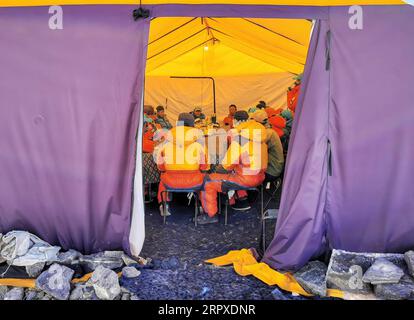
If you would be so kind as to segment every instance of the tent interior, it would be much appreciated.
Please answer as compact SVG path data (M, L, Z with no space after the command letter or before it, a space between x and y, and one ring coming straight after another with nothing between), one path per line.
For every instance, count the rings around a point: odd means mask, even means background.
M262 100L275 109L286 108L286 90L292 85L294 76L302 73L305 65L313 22L309 20L300 19L266 19L190 17L155 18L151 21L147 57L145 88L145 104L155 107L159 105L166 107L166 113L173 124L180 112L189 112L196 106L201 106L207 117L214 113L214 105L216 105L216 114L219 121L227 115L229 104L235 104L241 109L247 110Z
M144 104L155 108L159 105L165 106L165 113L173 126L176 121L179 113L192 111L195 106L202 107L203 113L208 117L216 114L218 123L222 126L231 104L236 104L239 110L246 110L257 105L262 100L274 109L287 108L287 89L293 85L295 77L304 71L310 39L314 23L310 20L300 19L254 19L240 18L183 17L179 18L156 18L151 20L147 56ZM161 242L158 238L154 241L152 233L162 237L163 232L149 232L155 228L161 228L161 218L158 213L157 201L153 199L146 207L147 216L146 223L147 235L145 253L150 242ZM180 224L186 221L186 212L188 217L193 215L187 199L184 195L174 194L172 206L176 208L169 220ZM229 223L250 225L250 233L255 234L256 222L240 221L236 217ZM260 202L255 194L250 194L250 202L254 207L259 208ZM247 245L246 233L241 233L239 237L245 236L244 240L231 239L234 246L241 240L240 246ZM278 209L281 187L271 206ZM269 226L268 240L273 239L274 227ZM167 238L171 237L171 233L164 233Z

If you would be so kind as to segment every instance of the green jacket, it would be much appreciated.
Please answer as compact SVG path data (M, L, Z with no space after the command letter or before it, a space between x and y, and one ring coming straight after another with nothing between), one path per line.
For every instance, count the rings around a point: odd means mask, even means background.
M277 177L282 173L284 165L284 156L282 144L280 138L274 130L270 128L266 128L267 137L266 141L268 148L268 166L266 172L270 175Z
M157 117L155 121L157 123L162 127L160 128L163 128L169 130L173 127L169 121L166 117L162 118L163 117Z

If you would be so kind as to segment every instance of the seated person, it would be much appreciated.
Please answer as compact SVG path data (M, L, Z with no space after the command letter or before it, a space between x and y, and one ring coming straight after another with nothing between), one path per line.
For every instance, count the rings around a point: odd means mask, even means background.
M160 125L162 129L166 129L169 130L173 127L171 123L169 121L165 113L164 107L160 105L158 107L157 105L156 112L157 110L156 118L155 122Z
M267 106L266 102L262 100L256 105L256 109L265 109Z
M267 136L265 127L253 120L249 120L248 112L244 111L237 111L234 118L234 125L239 134L233 140L226 154L222 163L223 168L230 173L218 173L210 174L206 179L204 190L201 198L204 211L208 214L199 216L199 224L218 222L216 215L218 210L217 205L217 192L226 192L230 190L236 190L258 186L264 181L268 160L267 147L265 140Z
M282 138L285 133L286 121L283 117L281 117L279 113L274 109L269 107L265 108L268 118L268 122L271 126L274 131L278 134L279 138Z
M144 117L143 121L144 125L143 140L143 152L146 153L151 153L154 151L155 143L153 137L154 137L154 133L157 131L157 127L152 117L151 116L153 115L154 111L153 107L146 105L148 106L144 106Z
M287 109L281 112L280 116L284 118L286 122L286 126L284 130L284 134L282 138L281 139L283 147L284 147L285 153L287 153L287 150L291 133L293 124L294 116L294 115L291 110Z
M223 122L225 127L231 129L233 129L234 125L233 127L234 114L235 114L237 110L237 106L233 104L232 103L229 107L229 112L228 116L224 118Z
M194 117L195 120L199 119L204 120L206 119L206 117L204 113L202 113L202 108L200 107L195 107L193 111L189 113Z
M204 184L205 172L209 167L204 146L197 140L201 139L199 130L194 128L194 117L188 113L181 113L178 118L177 126L170 130L165 142L158 151L157 158L157 163L158 167L161 172L161 181L159 185L158 196L158 201L160 205L160 211L161 215L170 215L168 204L163 208L163 196L162 192L167 188L176 189L184 189L199 188ZM168 194L167 196L167 201L170 201Z
M276 133L271 127L268 122L268 117L266 111L260 110L254 113L252 117L254 120L266 127L266 134L267 132L266 142L268 149L268 164L267 169L265 173L266 178L265 179L266 182L271 182L276 180L282 173L284 165L284 156L283 149L281 141L279 137Z
M295 113L296 108L298 101L300 92L302 75L298 75L298 76L294 78L295 82L293 88L289 87L287 93L287 105L288 109Z
M144 114L144 122L154 122L156 118L154 108L150 105L144 105L144 110L143 108Z

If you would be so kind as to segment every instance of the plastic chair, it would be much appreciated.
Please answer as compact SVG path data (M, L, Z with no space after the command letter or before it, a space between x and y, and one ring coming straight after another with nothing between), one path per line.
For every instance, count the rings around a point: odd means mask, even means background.
M199 212L199 201L198 192L202 191L202 186L198 188L180 189L176 189L166 188L166 190L161 192L162 203L164 212L163 220L163 224L167 223L166 222L166 204L168 197L167 193L184 193L191 194L194 196L195 204L195 208L194 221L196 228L197 226L197 219ZM191 202L191 197L190 200Z

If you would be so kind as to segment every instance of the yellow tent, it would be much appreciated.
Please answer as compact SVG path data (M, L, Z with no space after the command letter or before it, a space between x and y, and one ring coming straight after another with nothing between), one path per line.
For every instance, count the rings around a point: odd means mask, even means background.
M174 119L183 109L188 111L195 106L202 106L206 114L213 113L214 97L212 85L216 86L215 98L217 105L216 110L220 120L225 116L229 104L234 103L245 109L256 104L260 100L264 100L275 107L285 107L286 89L292 82L293 75L303 73L312 25L312 21L304 20L280 19L217 18L205 17L175 17L173 18L156 18L151 22L147 58L147 73L145 103L151 105L168 105L168 115ZM193 77L214 77L214 84L209 78L201 79ZM179 79L174 77L185 77Z

